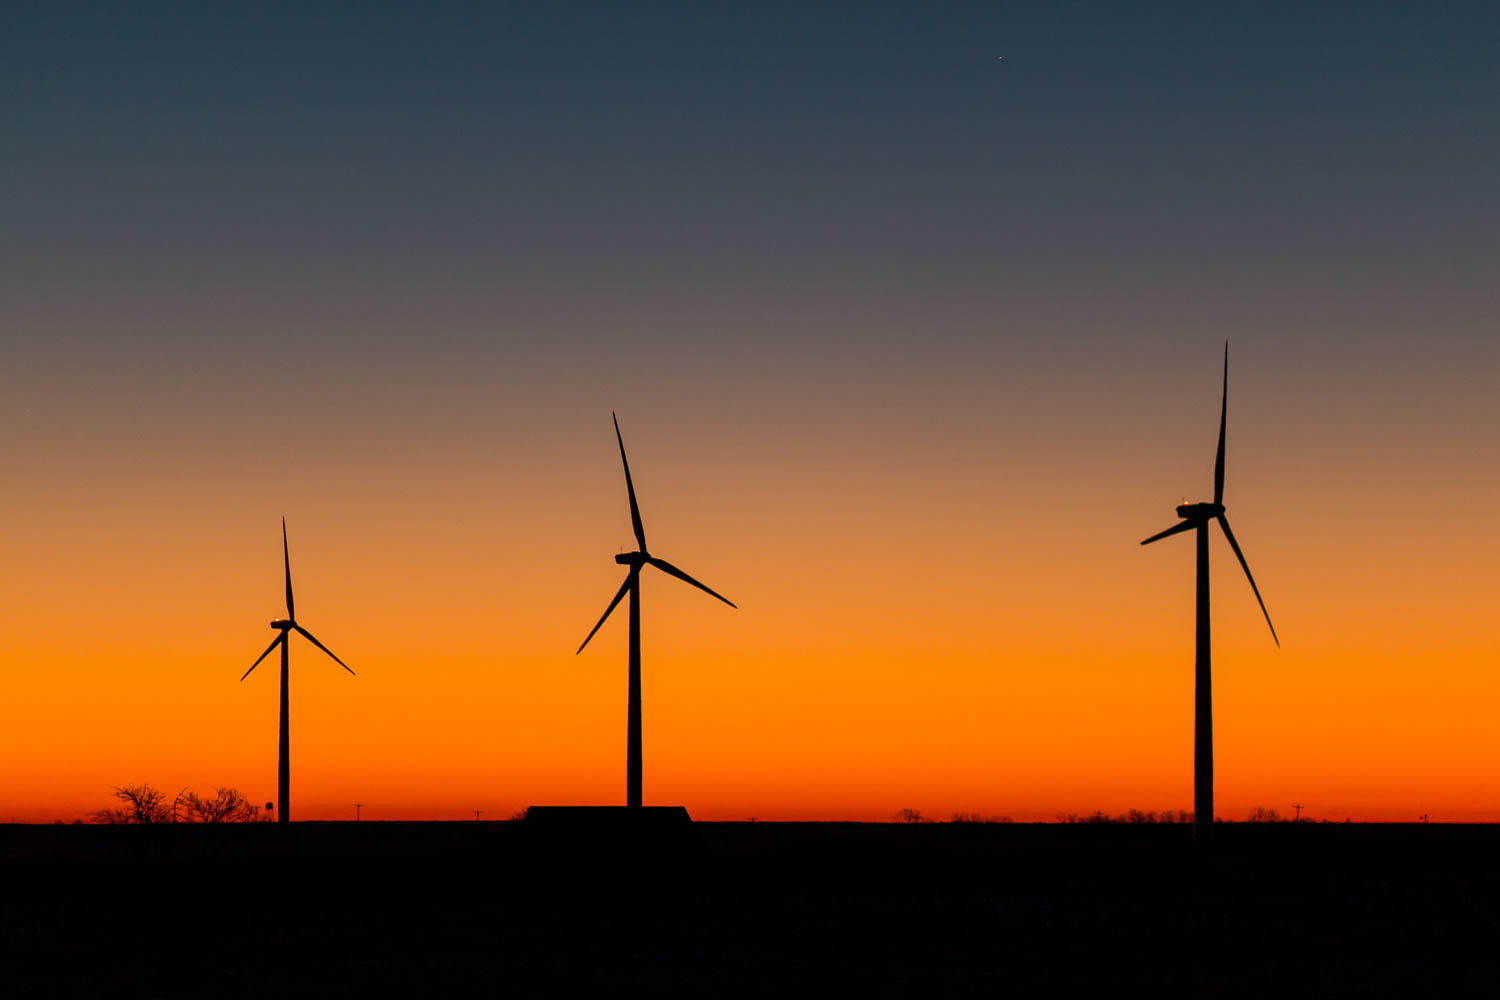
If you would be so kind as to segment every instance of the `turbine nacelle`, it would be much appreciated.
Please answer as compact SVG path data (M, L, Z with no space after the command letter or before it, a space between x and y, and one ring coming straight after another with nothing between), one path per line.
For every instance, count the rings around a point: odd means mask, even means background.
M644 552L631 552L629 553L621 553L615 555L614 560L617 564L629 566L637 569L649 562L650 558L648 554Z
M292 620L288 618L283 618L270 621L270 627L281 632L286 632L296 627L296 623Z
M1185 502L1176 507L1176 512L1180 518L1206 521L1221 516L1226 512L1223 504L1209 502L1189 503Z

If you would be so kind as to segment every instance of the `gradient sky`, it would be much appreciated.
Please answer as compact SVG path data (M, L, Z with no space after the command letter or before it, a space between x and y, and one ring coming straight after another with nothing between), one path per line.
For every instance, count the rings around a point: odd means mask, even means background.
M1496 606L1500 492L1499 7L1359 2L1205 14L1202 5L1031 4L744 5L424 5L204 10L201 5L6 8L0 16L0 433L9 625L0 636L0 820L65 820L107 805L111 784L240 788L257 801L275 798L276 670L237 682L282 613L279 518L287 516L301 619L360 673L352 679L301 641L293 644L293 809L298 818L377 818L504 816L529 804L624 801L625 617L572 655L623 575L610 557L633 542L609 414L618 410L653 550L732 598L739 612L657 574L644 580L645 796L709 819L887 818L902 807L1050 819L1063 812L1191 808L1193 557L1190 539L1138 546L1211 488L1221 346L1231 341L1227 507L1284 643L1278 652L1223 540L1213 546L1218 812L1232 819L1259 805L1335 819L1500 819Z

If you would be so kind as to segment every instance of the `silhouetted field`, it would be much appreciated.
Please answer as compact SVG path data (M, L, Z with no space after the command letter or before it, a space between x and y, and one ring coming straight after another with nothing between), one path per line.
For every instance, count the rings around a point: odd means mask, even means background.
M695 824L668 842L543 838L516 823L297 823L285 837L272 825L208 828L0 827L6 877L1 934L7 995L321 995L403 990L424 994L627 990L870 993L1143 990L1159 995L1453 993L1493 995L1500 989L1500 884L1495 827L1253 824L1220 825L1213 850L1196 850L1187 825L1034 825Z

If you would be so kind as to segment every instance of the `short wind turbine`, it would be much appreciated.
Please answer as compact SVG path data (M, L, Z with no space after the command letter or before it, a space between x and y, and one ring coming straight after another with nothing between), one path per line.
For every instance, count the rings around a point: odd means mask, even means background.
M627 808L640 808L642 804L642 764L640 646L640 573L643 566L649 565L696 587L732 607L736 607L732 602L670 563L648 553L643 526L617 420L614 416L614 421L626 482L634 534L639 547L639 551L615 555L615 562L628 567L627 576L600 618L578 649L579 654L628 592L630 597L629 612L629 663L627 736Z
M290 821L289 798L289 632L295 630L325 653L352 675L353 671L306 629L295 620L294 601L290 573L285 521L283 517L283 533L287 618L270 621L270 626L278 632L277 637L256 660L242 677L241 682L276 648L280 647L280 723L279 734L277 823L284 828Z
M1209 570L1208 555L1209 522L1217 521L1247 577L1278 648L1279 642L1246 560L1228 523L1223 502L1225 467L1225 446L1227 411L1227 362L1228 344L1225 348L1221 419L1214 476L1214 500L1210 503L1183 503L1175 509L1182 521L1140 543L1145 545L1184 531L1196 530L1196 658L1195 683L1194 840L1205 840L1211 830L1214 814Z

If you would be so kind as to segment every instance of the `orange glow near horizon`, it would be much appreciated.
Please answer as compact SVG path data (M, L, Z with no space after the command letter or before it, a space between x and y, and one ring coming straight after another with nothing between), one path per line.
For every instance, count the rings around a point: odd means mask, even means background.
M0 249L0 823L70 821L111 806L112 785L277 798L278 670L274 658L240 683L284 607L280 519L286 517L298 619L358 673L352 678L298 635L291 636L291 818L499 818L533 805L625 803L628 623L623 609L575 656L626 571L611 558L635 547L611 413L617 411L651 551L728 597L738 610L649 568L642 579L644 800L710 820L889 820L903 810L1049 821L1072 814L1193 808L1195 553L1191 534L1139 545L1211 492L1228 341L1226 509L1281 642L1278 649L1224 537L1211 539L1216 812L1239 821L1257 807L1336 821L1500 821L1500 347L1495 4L1299 6L1282 11L1137 11L1118 4L860 5L579 5L414 6L85 9L53 4L4 19L4 239Z
M1058 416L1077 401L994 398L977 379L908 407L858 399L858 420L826 406L766 410L754 388L728 394L718 410L622 407L620 417L652 550L736 601L739 612L653 570L643 576L645 801L686 805L697 819L888 819L901 808L1050 820L1062 814L1191 808L1193 559L1190 535L1142 549L1138 540L1172 523L1175 495L1209 486L1217 411L1216 356L1204 349L1200 387L1153 397L1143 388L1097 441ZM633 543L607 405L586 420L538 408L526 430L494 413L493 432L399 424L291 436L255 455L246 429L156 425L157 445L134 451L129 427L74 431L63 457L31 456L32 478L18 490L4 598L14 617L0 644L9 683L0 707L0 821L72 820L109 804L109 785L148 782L167 791L236 786L257 802L275 799L277 669L273 658L238 683L283 611L279 516L287 515L299 619L359 673L351 678L299 636L292 641L292 792L295 819L364 819L504 817L534 803L623 803L626 674L623 606L580 657L574 651L624 575L610 557ZM1304 431L1318 406L1282 385L1275 408L1271 367L1231 361L1227 506L1284 644L1278 652L1225 542L1212 540L1217 812L1236 820L1258 805L1323 820L1500 820L1500 746L1495 739L1494 530L1466 535L1431 496L1453 458L1371 414L1364 431L1383 446L1346 449L1348 426L1329 423L1316 443ZM1494 498L1495 472L1478 471L1463 496Z

